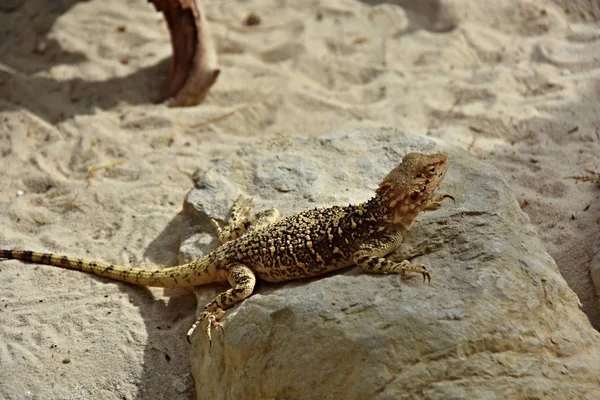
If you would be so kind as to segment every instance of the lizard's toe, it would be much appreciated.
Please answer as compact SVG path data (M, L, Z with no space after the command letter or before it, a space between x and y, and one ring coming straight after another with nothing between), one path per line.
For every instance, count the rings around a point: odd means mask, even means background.
M431 278L431 277L427 269L424 265L420 264L414 264L416 265L411 265L411 272L420 273L423 277L423 282L430 282Z
M221 323L215 321L215 322L212 323L214 329L217 329L221 331L222 333L223 331L223 327Z
M400 268L399 272L403 280L409 277L409 273L420 273L423 277L424 281L431 282L431 277L429 272L425 266L421 264L411 264L409 261L405 260L399 264Z
M213 313L203 312L200 316L188 331L186 335L188 343L191 344L191 340L194 333L199 324L205 324L205 332L210 344L212 341L212 332L213 328L223 331L223 327L218 321L225 316L225 312L220 309Z
M186 335L186 338L189 344L191 344L191 340L194 332L196 328L200 321L201 320L197 320L188 331Z
M425 266L421 266L422 268L421 274L423 275L423 282L424 282L428 281L426 282L430 283L431 279L431 277Z

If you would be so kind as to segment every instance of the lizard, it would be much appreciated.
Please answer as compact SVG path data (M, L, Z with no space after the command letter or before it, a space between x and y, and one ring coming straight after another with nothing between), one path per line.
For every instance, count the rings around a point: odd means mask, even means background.
M211 344L211 329L221 328L220 322L225 315L225 310L249 297L253 292L257 278L270 282L280 282L317 276L332 271L356 265L371 273L392 273L407 277L412 273L422 274L424 280L430 281L431 277L426 267L420 264L412 264L407 260L396 262L384 258L397 249L417 215L424 210L438 209L445 198L455 199L448 195L434 195L445 175L450 161L445 154L425 154L414 152L405 155L401 163L382 180L371 199L363 203L310 209L280 219L277 209L270 209L251 216L250 198L241 196L234 202L227 225L223 228L213 219L221 245L208 254L189 263L160 269L122 266L70 257L63 255L22 250L0 250L0 259L13 259L77 270L119 281L137 285L172 288L192 287L215 282L228 282L231 287L218 295L204 307L200 315L186 334L189 343L198 324L205 324L205 332Z

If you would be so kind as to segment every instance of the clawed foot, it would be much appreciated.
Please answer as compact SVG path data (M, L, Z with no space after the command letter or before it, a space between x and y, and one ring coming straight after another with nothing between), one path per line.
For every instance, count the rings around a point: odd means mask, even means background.
M223 244L229 241L233 240L232 237L233 235L231 227L229 225L224 228L222 228L217 220L211 218L211 222L215 229L216 229L218 238L220 243Z
M210 220L217 231L219 240L222 244L240 237L247 229L251 218L250 215L252 207L252 198L240 194L234 202L231 210L231 214L226 226L222 229L220 225L214 218Z
M435 197L425 206L425 210L436 210L440 208L444 199L448 198L450 199L454 202L456 202L455 198L451 195L443 194L444 195L439 195Z
M225 312L219 308L216 312L212 313L204 311L197 320L188 331L186 336L188 341L191 345L191 339L193 334L195 330L199 324L206 324L205 331L209 341L209 345L212 346L212 329L219 329L223 332L223 328L219 321L225 316Z
M236 199L233 204L232 209L232 213L237 214L237 219L240 220L249 217L252 209L252 198L241 194Z
M400 263L400 274L402 279L406 279L409 273L418 273L422 274L424 283L426 281L429 283L431 280L430 274L424 265L420 264L412 264L407 260L405 260Z

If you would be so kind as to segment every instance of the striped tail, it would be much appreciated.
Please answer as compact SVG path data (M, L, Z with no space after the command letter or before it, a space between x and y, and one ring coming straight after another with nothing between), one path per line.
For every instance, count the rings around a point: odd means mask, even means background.
M13 259L33 263L43 264L81 271L107 278L136 285L157 287L176 288L191 287L219 280L220 274L218 274L212 262L210 255L187 264L160 269L148 269L136 267L128 267L68 257L63 255L19 250L0 250L0 259Z

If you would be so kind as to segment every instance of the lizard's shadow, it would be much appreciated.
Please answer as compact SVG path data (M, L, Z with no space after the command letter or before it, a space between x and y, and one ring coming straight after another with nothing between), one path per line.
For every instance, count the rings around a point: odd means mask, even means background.
M142 373L137 384L138 389L137 400L165 397L172 399L190 400L195 398L193 381L190 368L190 346L186 340L186 333L195 320L196 299L192 289L167 289L140 287L122 283L119 289L128 294L139 311L145 324L147 335L142 364ZM179 214L172 219L150 244L143 255L162 267L178 265L177 257L181 236L187 225L183 217ZM162 293L165 297L157 300L156 295Z
M194 387L189 365L190 347L185 338L185 334L193 322L196 308L196 300L192 291L185 289L167 289L165 293L166 299L157 299L151 290L145 287L133 287L123 284L122 289L131 298L133 303L139 310L145 325L147 335L142 363L142 372L137 383L138 392L135 398L141 400L166 396L171 399L189 400L194 399Z

